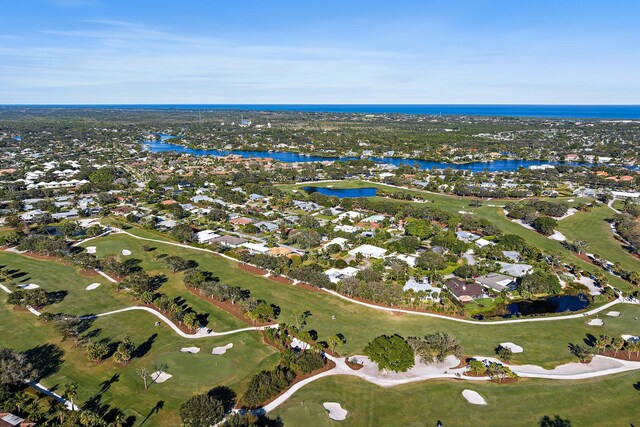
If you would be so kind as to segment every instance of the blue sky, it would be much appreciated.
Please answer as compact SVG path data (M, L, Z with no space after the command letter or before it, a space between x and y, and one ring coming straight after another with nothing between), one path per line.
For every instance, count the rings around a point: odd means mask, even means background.
M321 1L236 0L0 0L0 103L399 103L640 104L640 25L640 2L574 0L376 1L325 0Z

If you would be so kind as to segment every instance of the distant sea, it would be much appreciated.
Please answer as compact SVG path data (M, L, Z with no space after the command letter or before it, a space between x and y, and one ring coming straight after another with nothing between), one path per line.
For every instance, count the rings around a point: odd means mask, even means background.
M377 104L118 104L88 105L24 105L20 107L98 108L114 109L201 110L276 111L323 112L347 113L385 114L457 115L547 118L588 119L634 120L640 120L640 105L518 105L506 104L500 105L478 104L427 104L423 105Z

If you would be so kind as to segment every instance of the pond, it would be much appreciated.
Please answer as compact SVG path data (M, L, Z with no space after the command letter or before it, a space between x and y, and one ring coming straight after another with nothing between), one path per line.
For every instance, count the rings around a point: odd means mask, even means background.
M585 293L580 293L576 295L565 295L550 297L545 299L520 301L511 303L498 308L490 313L486 313L478 318L499 317L507 318L516 317L571 312L582 310L588 307L590 303L590 299Z
M377 188L368 187L360 188L340 188L342 189L323 187L308 186L301 188L308 193L314 193L316 192L328 196L334 196L340 198L354 198L371 197L376 196L377 192Z

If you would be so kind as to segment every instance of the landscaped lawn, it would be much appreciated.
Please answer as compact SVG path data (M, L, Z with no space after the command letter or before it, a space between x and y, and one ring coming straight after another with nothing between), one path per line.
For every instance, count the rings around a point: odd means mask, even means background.
M582 240L587 242L587 252L597 254L609 261L614 263L619 262L623 269L634 271L640 270L640 260L636 258L624 249L621 243L615 239L610 225L606 220L612 218L615 214L612 210L605 206L600 206L593 209L589 212L579 212L561 221L560 222L557 229L563 233L569 241Z
M180 403L196 393L204 392L218 385L229 386L241 395L251 376L263 369L269 369L275 365L279 356L273 349L262 342L261 334L257 332L246 332L218 338L190 339L181 338L165 324L154 326L157 319L147 312L127 312L96 319L91 329L96 335L94 339L116 342L128 335L140 349L142 355L126 366L118 365L112 358L100 364L95 364L87 359L85 352L70 342L63 342L51 325L42 323L30 312L13 310L4 303L0 303L0 347L10 347L24 352L45 345L51 345L63 351L61 364L57 364L41 382L46 386L61 391L66 383L78 382L78 400L82 405L91 400L94 404L119 407L127 416L136 416L135 425L139 425L158 403L162 401L163 409L152 415L145 425L156 426L179 426L178 410ZM136 375L136 368L146 367L152 372L155 363L167 363L167 371L174 377L164 383L151 385L150 390L145 392L141 378ZM235 344L226 354L218 356L211 355L212 348L229 344ZM180 347L200 346L201 350L198 354L180 353ZM44 362L46 358L38 357Z
M570 420L574 426L623 426L638 425L640 418L638 407L638 391L633 387L640 382L640 371L600 378L574 381L529 379L510 384L502 384L449 380L434 380L389 388L382 388L353 377L339 376L325 378L309 384L297 392L285 403L272 412L272 416L281 416L285 425L330 426L338 424L329 418L322 406L323 402L339 402L348 412L347 419L339 424L346 426L435 426L439 419L445 427L492 426L535 426L543 416L548 415L552 418L557 415ZM464 389L476 390L487 402L486 406L473 405L467 402L461 394Z
M604 327L586 326L587 318L557 321L494 325L471 325L447 320L407 314L400 315L361 306L322 292L314 292L300 287L278 283L238 268L237 263L199 251L159 243L154 245L159 253L176 253L186 258L198 260L200 268L211 271L224 282L251 290L253 296L278 305L282 310L278 322L295 323L295 314L309 310L313 315L307 319L308 329L317 331L320 340L325 340L332 334L343 333L348 340L342 349L345 354L358 354L371 339L381 334L398 333L404 336L418 336L437 331L446 331L458 337L468 354L489 356L500 342L510 341L525 347L525 352L514 356L514 363L531 363L551 367L574 360L567 348L569 343L581 343L587 333L597 334L606 333L613 335L630 334L640 326L634 319L640 312L640 307L622 305L618 310L624 314L618 318L606 318ZM212 313L214 320L224 312L211 304L188 292L181 283L181 274L172 274L159 262L152 262L150 253L142 253L136 245L144 242L122 234L115 234L92 241L99 251L115 252L127 247L133 251L132 257L140 257L144 260L141 265L155 273L167 273L171 280L162 286L161 291L184 296L199 311Z
M61 292L61 301L46 307L41 311L56 313L61 312L80 315L92 313L99 313L126 307L132 305L131 301L123 294L114 293L114 285L103 277L92 271L83 271L73 266L69 266L57 259L44 260L25 255L0 250L0 266L4 266L5 272L12 272L13 281L17 284L36 284L48 292ZM94 283L100 283L101 287L87 292L86 287Z

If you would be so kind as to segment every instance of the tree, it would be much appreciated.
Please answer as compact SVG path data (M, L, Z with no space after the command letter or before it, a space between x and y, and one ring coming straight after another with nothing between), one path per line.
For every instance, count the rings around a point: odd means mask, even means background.
M223 419L225 410L221 401L207 394L197 394L181 404L179 412L184 426L189 427L209 427L218 423Z
M443 363L448 355L453 355L459 358L462 354L462 348L456 338L444 332L439 332L426 335L422 339L418 338L410 338L409 342L417 355L420 356L421 360L426 363L436 362Z
M539 423L539 427L571 427L572 425L571 421L567 419L564 419L557 415L553 419L549 416L545 416L540 419Z
M409 219L405 226L405 233L411 236L415 236L421 239L425 239L433 235L433 228L430 222L425 220L413 219Z
M108 346L102 343L98 342L91 342L87 348L87 354L89 359L95 363L97 363L101 361L109 354L109 350Z
M197 314L191 311L185 314L182 320L182 321L186 327L190 330L194 331L200 327L200 322L199 322Z
M364 352L372 361L378 364L379 369L386 370L388 369L397 372L405 372L415 365L414 350L404 338L396 334L392 336L385 335L379 336L365 346Z
M577 254L581 254L584 253L585 249L587 248L588 244L586 241L582 240L576 240L570 245Z
M0 385L12 385L21 383L30 377L34 372L33 366L29 363L25 354L8 348L2 348L0 351Z
M593 355L591 351L588 347L576 344L569 344L569 348L572 354L576 357L582 362L584 363L588 362L592 359Z
M533 221L531 225L540 233L544 235L550 235L554 233L554 229L558 226L558 221L550 217L542 216L537 218Z
M196 236L192 228L185 224L179 224L171 230L171 234L177 239L182 242L187 243L196 241Z
M496 355L497 353L499 359L503 361L508 363L512 358L513 356L513 352L510 348L499 345L496 349Z
M327 340L328 345L331 349L332 353L335 353L337 348L344 344L346 341L344 337L340 334L334 334L336 335L331 335Z
M64 397L70 401L72 410L75 406L74 402L77 397L78 393L77 392L78 387L77 383L73 382L74 383L67 384L65 385L64 390L63 397Z
M122 342L118 344L114 357L115 361L123 365L127 365L133 357L134 349L135 351L135 346L129 337L125 336Z
M610 346L614 352L614 356L616 356L618 351L624 347L625 341L622 337L614 337L611 342Z
M136 369L136 373L143 381L145 391L146 390L148 390L148 381L150 373L146 367L143 367Z

